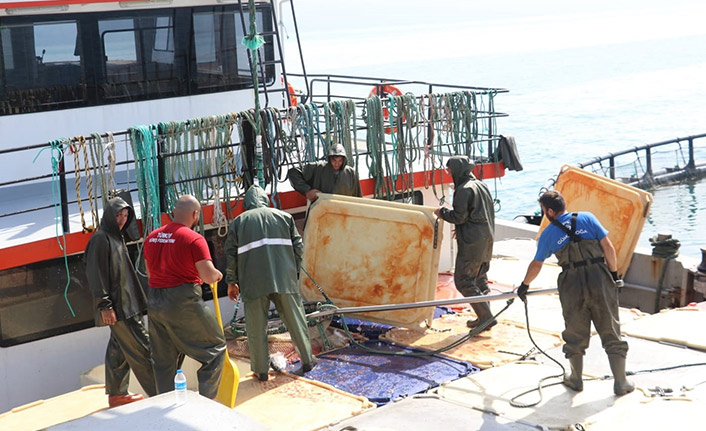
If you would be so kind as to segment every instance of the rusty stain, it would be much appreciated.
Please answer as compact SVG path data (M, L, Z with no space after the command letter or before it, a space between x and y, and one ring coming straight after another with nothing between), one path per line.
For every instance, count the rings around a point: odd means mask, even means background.
M652 278L655 279L661 274L663 264L663 260L659 259L651 259L651 266Z
M431 274L435 275L438 265L438 251L432 248L433 228L427 216L420 217L418 213L410 216L382 207L359 206L353 203L340 201L323 202L310 210L308 226L316 226L305 239L305 261L309 272L335 304L343 307L408 302L433 299L434 292ZM371 319L384 320L401 324L415 324L429 317L429 310L422 309L399 312L371 313ZM303 295L309 300L320 299L321 295L311 282L305 281L301 283ZM434 268L425 268L431 264Z
M599 219L601 223L609 232L609 236L617 251L619 268L626 270L645 221L643 215L644 209L651 199L649 193L620 184L580 169L572 167L563 171L558 180L555 188L563 194L567 201L567 207L569 211L590 211ZM543 220L541 229L547 226L547 221Z

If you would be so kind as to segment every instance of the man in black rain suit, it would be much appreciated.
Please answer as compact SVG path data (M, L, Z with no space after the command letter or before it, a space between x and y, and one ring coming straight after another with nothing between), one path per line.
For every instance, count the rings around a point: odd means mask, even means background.
M354 169L347 165L347 156L342 144L333 144L329 150L328 161L321 161L305 165L302 169L294 168L289 170L288 177L293 188L304 196L310 201L316 201L318 193L323 192L358 197L362 196L359 179Z
M562 270L558 278L558 288L566 330L561 334L565 342L563 349L565 356L570 361L571 373L564 376L564 384L575 391L583 391L582 371L584 351L588 348L591 332L591 322L593 322L609 360L610 367L614 377L614 393L619 396L632 392L635 386L627 380L625 368L628 343L621 338L618 308L618 287L623 282L618 278L616 252L607 232L593 214L588 212L566 213L566 202L558 191L548 191L538 199L543 212L551 223L542 233L537 243L537 251L517 292L519 297L525 302L529 285L539 273L546 258L555 253Z
M134 210L122 198L116 197L109 200L103 214L99 230L93 234L85 250L86 272L88 283L96 305L95 321L97 326L109 325L111 333L105 356L105 378L106 392L109 396L109 406L114 407L143 399L141 394L128 394L129 375L131 368L146 394L151 397L156 394L155 384L150 354L149 339L143 320L143 315L146 309L146 297L130 257L123 235L126 229L135 218Z
M454 282L458 291L466 297L480 296L489 293L487 274L492 256L494 233L494 214L493 199L487 186L473 175L472 171L475 165L465 156L452 156L447 162L447 168L454 181L453 209L439 207L435 212L436 216L456 225L457 253L455 265ZM467 327L474 328L487 322L484 330L489 329L496 324L488 302L470 304L478 318L467 322Z

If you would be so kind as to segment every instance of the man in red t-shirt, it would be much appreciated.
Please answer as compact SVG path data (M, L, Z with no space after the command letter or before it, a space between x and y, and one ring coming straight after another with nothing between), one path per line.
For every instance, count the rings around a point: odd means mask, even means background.
M203 303L201 284L219 282L223 274L214 267L205 238L191 229L199 219L200 204L193 196L185 195L180 197L174 208L173 222L151 232L145 241L143 250L149 279L148 304L149 328L152 358L157 389L160 394L174 389L173 380L181 356L186 355L203 364L198 371L199 393L208 398L216 398L226 353L225 339L212 310Z

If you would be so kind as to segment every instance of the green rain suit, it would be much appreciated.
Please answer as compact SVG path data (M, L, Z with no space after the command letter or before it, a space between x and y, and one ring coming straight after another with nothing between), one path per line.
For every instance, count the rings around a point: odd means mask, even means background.
M358 197L362 196L359 179L354 169L347 165L347 157L344 148L341 144L333 144L328 154L329 158L333 156L341 156L345 159L342 166L338 171L334 171L331 165L328 161L321 161L305 165L302 169L296 168L289 169L288 177L293 188L304 196L309 189L317 189L324 193L330 193Z
M616 355L625 358L628 350L628 343L621 339L619 316L618 290L604 259L604 253L599 240L582 239L575 235L576 230L583 228L573 220L572 232L568 231L571 241L555 254L562 269L557 282L566 330L561 334L565 342L563 350L567 359L579 354L583 356L589 345L591 326L592 321L597 331L607 355ZM557 222L553 223L563 229L566 227Z
M118 197L109 200L102 217L100 229L92 235L85 251L86 271L88 283L94 299L96 326L105 326L101 314L102 310L114 310L117 320L115 324L110 326L111 333L105 356L105 373L106 393L112 396L127 394L131 368L146 394L151 397L156 394L155 383L150 355L150 347L148 335L143 320L143 315L146 309L146 297L131 260L124 240L123 233L135 218L134 210L122 199ZM128 219L121 232L115 216L123 209L128 209Z
M453 156L448 160L447 165L454 182L453 209L441 208L440 217L444 220L456 225L457 253L454 276L454 280L457 290L467 297L480 295L488 293L487 274L492 254L494 235L494 215L493 200L489 190L483 182L476 179L472 173L474 165L466 156Z
M238 284L240 288L240 295L244 303L247 336L251 362L251 370L257 374L267 373L269 368L268 344L266 330L270 301L274 303L281 318L288 330L303 364L312 364L313 358L306 321L298 286L298 270L302 258L303 244L291 215L283 211L268 207L268 198L266 192L255 184L247 190L244 201L245 212L241 214L231 223L225 245L225 252L227 259L226 280L228 284Z

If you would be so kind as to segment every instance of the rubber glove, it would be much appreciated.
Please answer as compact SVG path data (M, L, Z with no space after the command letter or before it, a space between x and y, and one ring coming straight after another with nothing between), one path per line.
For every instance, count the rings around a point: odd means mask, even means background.
M516 294L517 292L518 297L524 302L527 300L526 295L528 291L529 287L529 285L528 285L523 282L522 282L518 288Z
M624 287L624 281L620 278L619 277L617 271L611 271L611 275L614 281L616 288L620 289L620 288Z

